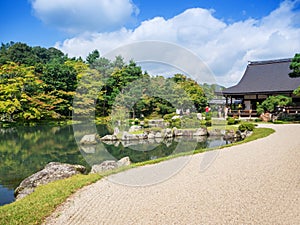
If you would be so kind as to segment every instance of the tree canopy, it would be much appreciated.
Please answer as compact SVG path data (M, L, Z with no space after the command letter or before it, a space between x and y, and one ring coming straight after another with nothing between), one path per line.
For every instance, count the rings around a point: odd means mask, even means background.
M170 78L159 76L151 76L133 61L125 62L121 56L117 56L113 61L100 56L99 50L92 51L87 57L85 62L80 58L69 58L66 54L55 48L32 47L20 42L2 44L0 50L0 121L32 121L62 119L70 117L73 110L80 116L87 116L94 112L98 116L109 116L114 109L121 108L127 105L131 107L129 111L131 117L138 116L162 115L174 112L177 107L202 112L207 102L207 98L202 87L193 80L181 74L176 74Z
M271 96L267 98L267 99L257 106L257 111L260 115L261 114L265 112L272 112L276 111L277 108L282 107L288 106L292 104L292 98L290 97L285 96L281 95L276 95L278 96Z
M291 75L289 76L293 78L297 77L300 77L300 53L296 53L290 65L290 69L293 71L288 75ZM300 95L300 85L294 92L294 94L299 95Z
M296 53L293 59L292 60L291 65L290 63L290 68L292 71L289 75L294 78L295 77L300 77L300 53Z

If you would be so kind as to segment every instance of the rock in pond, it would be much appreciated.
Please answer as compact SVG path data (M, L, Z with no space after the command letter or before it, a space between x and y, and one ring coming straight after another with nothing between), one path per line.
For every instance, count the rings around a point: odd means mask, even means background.
M99 139L102 141L117 141L118 139L119 138L115 135L107 135Z
M90 145L99 143L98 142L99 136L96 134L91 134L87 135L84 135L80 141L80 145L81 144L85 145L84 144Z
M115 169L120 167L127 166L131 164L130 159L129 157L125 157L117 161L111 160L107 160L103 162L100 164L93 165L90 173L100 173L106 171Z
M193 132L193 136L207 136L208 135L208 131L207 128L198 128L194 134Z
M64 179L72 176L78 174L83 174L86 172L86 168L84 166L67 164L56 162L50 162L50 163L46 165L44 169L34 174L23 180L17 188L16 187L15 194L16 200L20 199L30 194L34 191L37 186L49 183L58 180Z
M134 125L130 127L129 132L136 132L141 130L142 128L143 127L136 125Z

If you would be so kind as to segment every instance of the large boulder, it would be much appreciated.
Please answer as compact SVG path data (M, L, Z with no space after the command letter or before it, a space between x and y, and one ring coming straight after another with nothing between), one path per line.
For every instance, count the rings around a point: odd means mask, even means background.
M153 133L149 133L148 135L148 139L154 139L155 138L155 134Z
M84 145L85 144L90 145L99 143L98 142L99 136L96 134L90 134L88 135L84 135L80 141L80 144Z
M133 134L131 134L127 132L123 132L123 134L121 138L122 141L128 141L133 140L131 141L139 140L138 136Z
M272 114L268 113L264 113L260 115L260 119L265 122L269 122L272 118Z
M77 174L83 174L86 172L86 168L84 166L78 165L74 165L56 162L50 162L52 163L47 164L44 169L30 176L21 182L19 186L16 188L15 192L15 196L17 200L22 198L30 194L34 191L37 186L49 183L58 180L65 179Z
M175 127L172 128L173 136L178 137L179 136L183 136L183 135L182 131L178 129Z
M137 125L134 125L129 128L129 132L136 132L142 130L142 127Z
M111 160L107 160L103 162L100 164L93 165L90 173L100 173L106 171L115 169L120 167L127 166L131 164L130 159L129 157L125 157L117 161Z
M137 134L135 135L139 140L143 140L148 139L148 135L145 133L141 134Z
M192 137L194 133L194 130L187 129L183 129L182 132L182 136Z
M158 131L155 135L155 139L162 139L163 137L161 133L159 132Z
M116 169L118 166L116 161L112 160L107 160L105 161L100 164L93 165L90 173L99 173L104 171Z
M172 129L168 128L164 130L163 133L163 137L166 138L172 138L173 136L173 134Z
M132 163L131 162L129 157L123 157L125 158L121 158L118 162L117 160L117 166L119 167L128 166Z
M236 132L233 130L227 130L223 138L225 140L233 140L237 138Z
M209 137L210 136L224 136L225 134L225 130L215 129L211 130L208 132Z
M198 128L194 134L192 135L195 136L207 136L208 134L207 128Z

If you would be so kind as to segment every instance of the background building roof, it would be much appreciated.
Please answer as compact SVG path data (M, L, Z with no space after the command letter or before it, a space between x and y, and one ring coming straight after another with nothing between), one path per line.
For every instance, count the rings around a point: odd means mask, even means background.
M225 89L222 93L227 95L234 94L268 93L273 92L291 92L300 86L300 78L290 78L288 74L292 71L289 68L292 59L281 59L279 60L274 60L262 61L250 62L248 65L244 75L238 84L232 87Z

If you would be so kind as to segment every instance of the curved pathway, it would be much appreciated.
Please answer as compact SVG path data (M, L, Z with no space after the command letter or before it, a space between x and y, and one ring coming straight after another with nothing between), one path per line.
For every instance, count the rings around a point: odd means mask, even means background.
M84 188L71 197L46 220L46 224L168 224L300 224L300 125L268 125L277 131L269 137L244 144L219 150L217 157L206 170L200 171L200 163L207 153L194 155L188 163L180 172L163 182L154 185L142 187L132 187L113 183L106 178L94 184ZM138 173L142 168L131 169L131 174ZM113 176L126 176L126 171ZM166 171L169 164L164 162Z

